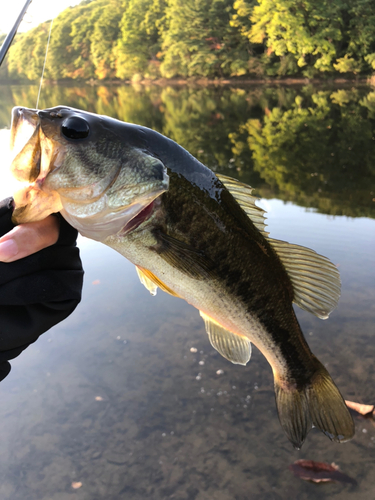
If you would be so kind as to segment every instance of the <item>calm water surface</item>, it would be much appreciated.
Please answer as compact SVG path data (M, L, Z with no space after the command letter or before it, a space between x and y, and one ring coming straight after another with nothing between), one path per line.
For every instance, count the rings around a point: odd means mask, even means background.
M45 334L12 363L12 373L1 383L0 430L0 499L5 500L107 500L176 499L180 500L349 499L375 499L373 472L375 464L375 421L355 418L356 437L344 445L333 444L320 432L312 429L301 451L294 450L280 427L275 407L271 367L256 348L247 367L227 363L210 345L199 312L181 300L160 292L153 298L139 282L133 265L107 247L80 237L81 254L86 274L82 302L68 319ZM64 87L45 87L41 107L65 104L153 127L176 140L210 167L252 184L267 210L270 236L313 248L340 266L343 293L337 308L326 322L298 309L297 314L310 347L329 370L346 399L371 404L375 403L375 181L375 93L370 89L275 89L271 88L227 89ZM335 463L359 485L311 484L294 477L287 466L300 458ZM8 127L12 105L35 106L36 86L0 86L0 128ZM7 196L9 187L2 182L0 195ZM82 482L82 487L74 491L72 482Z

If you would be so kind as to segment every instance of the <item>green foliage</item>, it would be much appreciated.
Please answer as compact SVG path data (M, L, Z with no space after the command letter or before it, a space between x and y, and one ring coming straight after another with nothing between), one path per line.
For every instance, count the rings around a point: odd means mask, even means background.
M0 80L5 80L9 78L8 74L8 70L7 66L8 66L7 62L7 58L5 58L5 59L0 67ZM0 47L1 47L6 37L6 34L0 32Z
M277 76L292 75L309 77L342 73L349 75L371 74L375 67L375 0L305 0L301 2L289 0L87 0L74 7L66 9L54 20L45 77L55 80L67 78L104 80L117 78L138 81L143 79L174 78L209 78ZM43 64L49 28L49 22L17 37L10 51L5 73L11 78L35 80L39 78Z
M165 8L163 0L128 0L127 4L120 23L121 35L118 41L115 53L116 55L116 76L123 79L131 79L133 75L139 73L147 77L155 77L159 75L159 53L161 48L159 30L161 26Z
M44 23L25 33L17 35L17 42L10 48L8 56L8 67L9 77L16 79L21 77L30 80L36 80L40 78L42 71L44 61L45 53L49 30L49 23Z
M161 65L161 73L168 78L177 76L188 77L194 76L213 77L241 75L246 74L248 57L247 49L248 43L241 35L237 27L230 22L234 13L231 0L169 0L166 11L166 28L163 34L163 43L164 59Z
M334 68L341 73L352 73L356 74L360 72L361 68L361 63L353 58L350 58L347 53L345 56L337 59L337 63L333 64Z
M347 10L345 32L345 52L342 56L353 62L350 63L355 70L349 69L350 72L358 73L361 71L368 71L370 65L375 70L375 2L372 0L348 0L345 6Z
M292 0L259 0L259 5L254 7L251 17L252 25L248 33L249 41L266 44L268 56L274 54L279 57L293 56L299 68L303 68L307 65L323 72L332 70L332 64L336 56L336 44L341 41L342 37L341 27L342 23L341 12L341 0L312 0L299 3ZM290 64L280 64L278 74L289 74ZM295 74L295 68L292 64L291 69Z
M74 64L71 31L71 27L76 15L75 9L70 8L62 12L53 22L53 30L52 30L46 70L46 76L55 79L61 79L66 78L70 75L74 74Z
M120 34L120 28L119 24L122 16L124 2L120 2L116 0L110 0L109 5L105 4L97 8L97 18L95 22L91 38L91 47L92 61L95 67L95 74L98 79L113 78L115 75L115 58L113 51Z

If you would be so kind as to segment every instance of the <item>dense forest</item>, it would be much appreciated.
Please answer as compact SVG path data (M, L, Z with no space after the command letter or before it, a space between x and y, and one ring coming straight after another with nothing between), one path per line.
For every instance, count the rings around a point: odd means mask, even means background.
M70 79L101 80L109 79L132 80L170 78L257 78L289 76L307 78L320 77L372 75L375 70L375 0L369 0L233 0L84 0L78 6L66 9L54 20L45 76L52 80ZM50 23L44 23L29 31L18 35L10 50L6 66L0 73L1 78L36 80L40 77L45 54Z

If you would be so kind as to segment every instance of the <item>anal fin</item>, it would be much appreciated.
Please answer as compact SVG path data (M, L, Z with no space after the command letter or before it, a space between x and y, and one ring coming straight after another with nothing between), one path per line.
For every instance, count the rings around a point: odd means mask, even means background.
M229 331L207 315L201 311L199 311L205 323L205 327L211 344L223 357L235 364L246 365L251 356L251 344L249 339L233 333Z
M139 277L141 283L149 290L151 294L155 296L157 291L158 286L162 291L176 297L180 296L177 294L166 285L156 276L150 271L142 267L136 266L137 273Z

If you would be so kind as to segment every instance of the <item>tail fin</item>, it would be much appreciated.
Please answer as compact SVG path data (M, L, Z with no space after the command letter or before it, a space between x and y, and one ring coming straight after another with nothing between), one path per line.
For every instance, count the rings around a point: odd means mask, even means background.
M351 439L354 435L354 424L351 416L340 393L329 374L320 362L316 360L318 365L317 369L305 387L299 388L275 376L275 394L280 423L295 448L300 449L308 433L313 425L317 427L333 441L344 442Z

